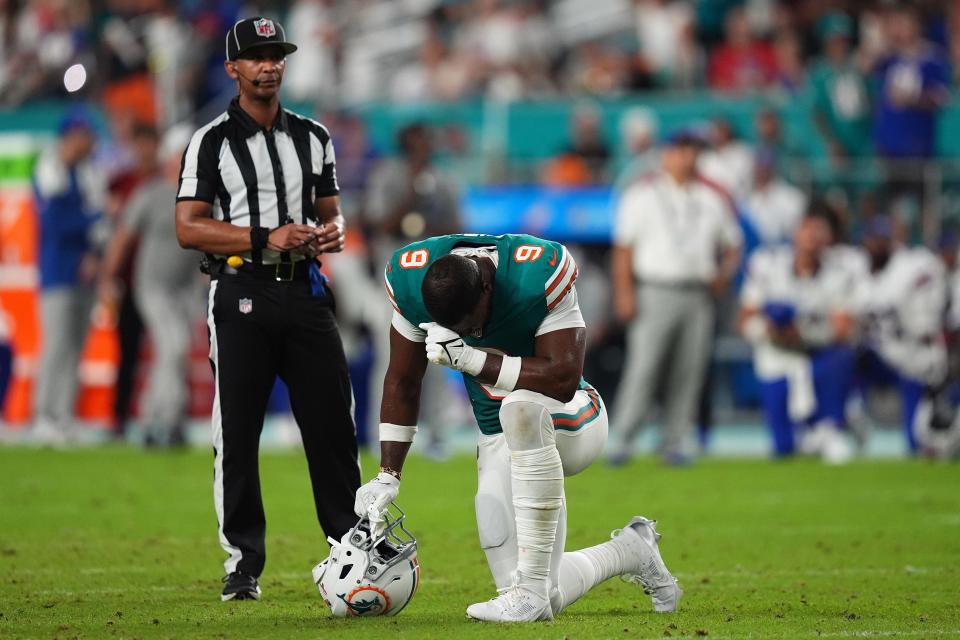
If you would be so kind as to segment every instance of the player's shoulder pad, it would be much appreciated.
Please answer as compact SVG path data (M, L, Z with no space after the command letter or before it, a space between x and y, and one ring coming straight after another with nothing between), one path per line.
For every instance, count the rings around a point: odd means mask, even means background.
M936 254L931 250L923 246L913 247L912 254L914 265L914 269L921 274L917 281L926 284L931 282L940 283L946 278L946 269L944 264Z
M513 238L508 258L511 262L511 271L517 274L523 284L523 288L533 296L544 299L548 312L556 307L572 290L578 274L578 268L575 260L568 249L560 243L531 236L518 235Z
M395 251L391 256L384 268L384 276L386 291L391 303L395 310L406 316L405 311L410 313L409 305L403 303L419 296L423 280L434 253L431 244L428 239L409 244Z

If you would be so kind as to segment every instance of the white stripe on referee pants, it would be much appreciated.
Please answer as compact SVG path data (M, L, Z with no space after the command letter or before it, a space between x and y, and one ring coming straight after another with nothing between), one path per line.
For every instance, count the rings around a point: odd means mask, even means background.
M210 286L208 301L207 323L210 335L209 357L214 366L214 396L212 412L212 443L215 450L214 501L218 524L219 540L222 548L230 555L223 565L227 574L233 573L242 556L240 549L229 542L226 537L223 530L224 514L223 451L222 416L221 412L219 385L220 369L218 358L217 336L213 310L218 281L212 280Z

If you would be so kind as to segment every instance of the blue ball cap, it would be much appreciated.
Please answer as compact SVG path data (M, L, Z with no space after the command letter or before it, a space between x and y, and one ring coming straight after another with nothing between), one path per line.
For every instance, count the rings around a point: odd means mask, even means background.
M702 132L692 127L685 127L674 131L665 139L664 143L668 146L692 146L700 148L707 146L707 141Z
M73 107L62 115L57 127L58 135L62 137L70 132L78 129L93 133L95 129L92 117L86 109L81 107Z

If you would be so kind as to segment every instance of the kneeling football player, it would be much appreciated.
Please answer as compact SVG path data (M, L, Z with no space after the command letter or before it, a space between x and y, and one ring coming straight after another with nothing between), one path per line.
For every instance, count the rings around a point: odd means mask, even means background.
M599 395L582 377L585 343L585 327L574 288L578 267L564 245L526 235L449 235L417 242L395 252L385 269L386 290L395 310L390 331L391 353L383 391L380 428L381 472L357 492L356 512L376 523L399 492L402 466L416 430L422 377L429 363L460 370L480 428L476 509L479 534L499 595L491 600L467 607L468 616L483 621L510 622L548 620L598 584L618 574L642 585L658 612L675 611L682 592L661 559L654 522L638 515L602 545L564 553L565 531L564 476L581 472L602 452L607 436L607 414Z

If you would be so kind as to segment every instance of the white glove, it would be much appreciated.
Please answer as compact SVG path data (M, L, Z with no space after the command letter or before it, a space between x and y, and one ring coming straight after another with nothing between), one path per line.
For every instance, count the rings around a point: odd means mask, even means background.
M419 327L427 332L425 347L427 359L432 363L446 366L476 377L481 372L487 356L486 352L474 348L466 344L458 334L436 323L421 323Z
M391 474L380 472L376 477L358 489L355 500L355 514L361 517L365 516L369 519L371 527L371 534L375 539L383 532L385 521L384 516L391 502L395 500L399 492L400 480Z

